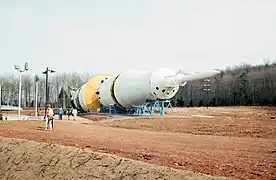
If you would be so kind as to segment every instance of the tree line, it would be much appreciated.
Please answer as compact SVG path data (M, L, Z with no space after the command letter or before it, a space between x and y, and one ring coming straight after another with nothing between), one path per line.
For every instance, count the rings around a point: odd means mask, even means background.
M203 81L196 81L191 83L187 83L187 85L180 89L176 96L172 100L172 105L181 107L186 106L239 106L239 105L243 106L248 105L253 106L276 105L276 63L269 63L269 61L265 61L264 64L260 65L253 66L249 64L243 63L239 65L233 67L229 67L224 70L219 74L209 79L209 82ZM206 84L209 84L208 88L206 88Z
M276 63L265 62L264 64L255 66L244 63L233 67L229 67L224 70L221 70L221 73L209 79L209 82L201 81L197 81L189 83L185 86L180 88L175 97L173 97L171 101L173 106L218 106L253 105L276 105ZM59 101L59 96L61 89L68 93L70 88L78 88L86 82L88 81L91 76L89 73L64 73L60 74L49 74L49 102L58 105ZM2 105L9 105L18 106L18 93L19 79L18 75L0 75L0 82L3 88L2 95ZM33 107L35 104L35 78L27 74L22 74L22 95L21 97L22 107ZM41 75L39 78L38 87L38 106L41 107L45 106L46 96L45 75Z
M68 93L70 88L74 88L79 87L89 80L91 74L87 73L64 73L60 74L49 74L48 78L49 94L49 102L57 106L59 101L58 97L62 89ZM2 86L2 105L7 105L18 106L19 79L19 75L2 75L0 78L0 82ZM21 97L22 107L31 107L35 106L35 95L36 89L35 82L35 78L30 75L23 73L21 78L22 80L21 85L22 83L22 93ZM45 75L40 75L39 78L37 90L38 94L38 107L44 107L46 100L46 79Z

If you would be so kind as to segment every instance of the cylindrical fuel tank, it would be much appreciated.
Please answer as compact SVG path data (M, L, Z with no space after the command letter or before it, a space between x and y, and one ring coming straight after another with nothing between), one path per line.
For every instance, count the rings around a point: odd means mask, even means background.
M132 108L136 106L142 106L149 95L150 89L150 80L151 72L145 71L137 71L132 70L134 71L128 71L120 74L116 80L114 82L114 91L113 89L114 96L117 101L117 104L125 108Z
M95 110L99 108L100 108L100 102L97 93L99 88L101 84L108 80L108 78L112 78L112 76L108 74L99 74L91 77L89 81L76 91L72 93L74 105L80 110L84 111Z
M168 99L174 96L177 92L179 87L176 83L174 79L175 73L168 69L158 69L154 72L146 71L132 70L121 73L111 79L106 80L103 84L100 85L99 92L99 99L101 104L105 106L109 106L111 104L115 104L120 107L125 108L131 108L144 105L147 98L148 99Z
M113 83L117 76L116 76L112 78L110 78L108 79L101 84L99 88L99 93L98 98L100 102L103 106L107 107L112 104L116 104L111 95L112 94L111 92L111 88L113 84Z

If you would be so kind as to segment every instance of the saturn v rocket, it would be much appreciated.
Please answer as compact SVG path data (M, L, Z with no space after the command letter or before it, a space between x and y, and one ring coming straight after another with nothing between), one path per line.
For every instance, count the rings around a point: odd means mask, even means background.
M170 69L164 68L159 68L154 71L131 70L120 73L115 76L108 74L100 74L92 76L90 80L82 86L82 87L75 91L71 90L71 94L73 106L79 110L84 112L93 111L97 109L102 105L108 107L111 105L115 105L121 108L125 109L129 109L143 106L147 100L166 99L170 99L175 96L178 91L180 86L185 86L187 82L209 78L219 73L217 70L213 70L206 72L189 75L185 75L180 73L176 73Z

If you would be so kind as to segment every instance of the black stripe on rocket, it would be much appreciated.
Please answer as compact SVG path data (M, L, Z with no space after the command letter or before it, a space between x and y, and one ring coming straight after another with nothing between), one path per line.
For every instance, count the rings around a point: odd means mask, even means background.
M74 109L78 109L75 104L74 101L75 100L70 100L70 102L71 104Z
M79 101L79 97L81 89L79 89L78 93L77 91L76 103L77 109L78 109L82 111L84 111L84 110L81 105Z
M113 80L110 88L110 94L113 100L116 104L118 106L121 108L125 109L118 101L115 96L114 88L116 80L118 79L121 74L119 74L115 77L114 82Z

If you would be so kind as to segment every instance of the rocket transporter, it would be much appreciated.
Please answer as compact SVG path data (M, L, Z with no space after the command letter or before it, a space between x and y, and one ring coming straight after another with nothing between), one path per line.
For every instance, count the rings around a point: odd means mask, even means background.
M154 71L131 70L120 73L115 76L108 74L98 74L91 77L91 79L76 91L71 90L71 100L74 107L83 112L95 111L102 106L107 107L114 105L123 109L131 109L143 106L147 100L167 100L173 98L178 91L180 86L185 86L187 82L205 79L209 78L219 73L217 70L213 70L206 72L189 75L185 75L180 73L176 73L170 69L164 68L159 68Z

